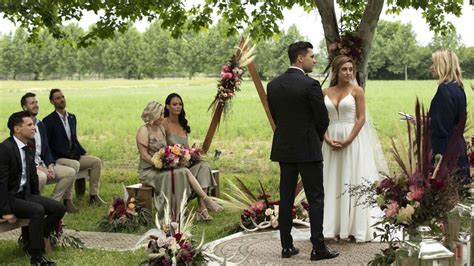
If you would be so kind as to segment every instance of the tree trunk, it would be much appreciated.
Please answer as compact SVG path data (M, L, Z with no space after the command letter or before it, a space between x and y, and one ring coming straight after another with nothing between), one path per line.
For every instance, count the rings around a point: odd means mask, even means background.
M373 38L385 0L368 0L368 1L357 32L358 36L362 38L362 57L357 66L357 70L359 74L359 81L361 87L365 88L365 82L367 78L367 74L368 60L371 49Z
M337 20L335 12L334 3L336 1L330 0L313 0L317 6L319 13L321 17L321 21L323 26L324 34L326 41L326 45L329 54L329 45L339 38L339 34ZM316 45L318 44L313 44Z
M405 69L404 67L405 73L405 81L409 80L408 79L407 66L405 63Z

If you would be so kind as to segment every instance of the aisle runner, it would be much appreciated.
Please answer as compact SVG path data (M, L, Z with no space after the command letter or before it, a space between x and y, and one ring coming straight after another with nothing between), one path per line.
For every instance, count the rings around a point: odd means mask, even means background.
M300 254L296 255L289 259L281 259L281 249L278 230L259 233L238 233L209 243L205 246L217 256L223 258L224 256L229 257L235 254L231 261L234 262L240 261L250 254L245 264L252 265L328 265L367 265L367 262L374 258L375 254L380 252L380 249L388 247L387 245L375 242L365 243L356 243L344 241L340 241L337 243L333 241L328 241L330 247L340 252L340 256L334 259L312 262L309 259L312 246L309 240L309 229L299 229L293 228L292 231L295 246L300 249Z

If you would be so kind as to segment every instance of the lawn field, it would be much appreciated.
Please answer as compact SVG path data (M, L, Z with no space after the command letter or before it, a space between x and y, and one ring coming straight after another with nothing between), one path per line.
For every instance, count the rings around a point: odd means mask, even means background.
M74 113L78 120L78 136L81 143L90 154L101 158L104 166L101 181L101 195L110 203L113 196L122 194L121 184L130 184L138 182L137 166L138 162L138 154L135 143L135 131L142 123L140 116L147 102L154 100L163 103L167 95L172 92L177 92L183 97L184 105L191 128L190 143L202 144L211 119L211 113L207 111L216 91L216 79L165 79L159 80L43 81L0 81L0 136L2 140L9 135L6 125L8 117L12 112L20 110L20 99L23 94L29 91L36 93L40 104L40 119L51 112L53 108L48 99L50 88L61 88L66 96L68 111ZM209 154L206 158L214 169L219 169L221 173L221 189L225 191L225 180L238 176L246 180L255 189L260 178L273 194L278 193L278 165L269 161L272 132L255 89L251 81L245 81L232 103L232 109L214 137ZM368 81L366 91L366 99L371 117L383 145L387 160L390 162L389 145L390 137L396 137L404 128L404 124L399 122L398 111L413 113L416 97L428 108L437 86L435 80L428 81ZM61 264L82 264L79 257L100 257L104 265L109 265L118 257L123 264L136 264L144 258L143 252L125 253L104 252L88 250L73 250L69 249L60 249L51 257ZM200 235L204 230L207 242L232 233L240 214L225 211L214 215L215 219L212 223L196 223L194 232ZM67 228L92 231L97 230L96 222L107 213L108 206L100 208L89 208L85 198L77 200L81 213L66 216L65 221ZM13 241L0 241L0 258L6 258L14 264L27 262ZM466 136L474 134L472 126L474 92L470 89L466 89L469 103L469 127ZM214 158L214 150L221 150L220 158ZM465 80L466 87L470 87L474 81ZM53 187L49 184L45 193L50 193Z

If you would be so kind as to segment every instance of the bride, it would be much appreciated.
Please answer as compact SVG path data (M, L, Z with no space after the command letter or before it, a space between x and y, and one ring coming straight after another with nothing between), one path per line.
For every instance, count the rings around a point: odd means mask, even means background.
M379 177L378 171L387 171L382 151L375 157L374 146L379 145L371 134L372 127L366 121L366 112L364 92L362 88L353 84L355 65L353 60L349 57L342 55L335 57L331 65L332 76L330 86L325 92L324 101L329 114L330 123L325 136L325 141L322 146L324 162L324 178L325 200L323 233L326 238L337 238L353 240L360 242L370 241L372 237L372 230L371 209L355 205L355 199L350 197L347 193L342 194L346 189L348 184L353 185L361 184L364 180L374 181ZM382 162L378 169L376 161Z

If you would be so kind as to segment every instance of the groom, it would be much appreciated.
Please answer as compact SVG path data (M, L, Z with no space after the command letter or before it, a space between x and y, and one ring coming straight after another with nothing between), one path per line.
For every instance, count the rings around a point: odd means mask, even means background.
M297 254L300 250L294 246L291 234L292 222L292 207L294 203L296 186L299 173L301 176L306 196L310 207L309 212L311 228L311 240L313 247L311 254L311 260L321 260L335 258L340 254L331 250L324 244L323 227L324 194L323 181L323 161L321 149L321 143L329 123L328 113L324 103L323 96L319 82L305 75L311 72L315 63L313 48L310 42L295 42L288 47L288 54L291 65L286 72L270 82L267 87L267 94L270 111L276 126L273 139L271 155L271 160L279 162L280 168L280 197L279 218L280 236L282 248L282 258L288 258Z

